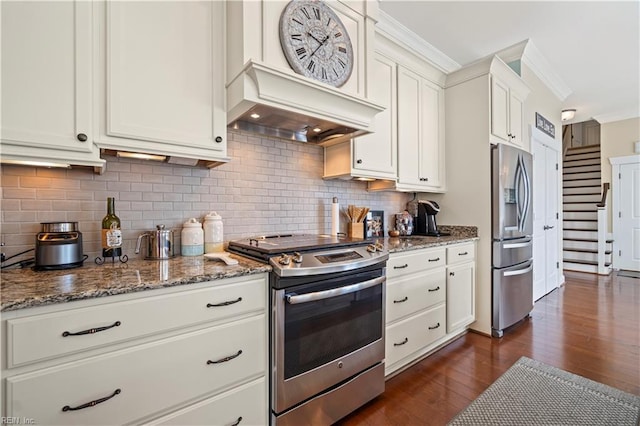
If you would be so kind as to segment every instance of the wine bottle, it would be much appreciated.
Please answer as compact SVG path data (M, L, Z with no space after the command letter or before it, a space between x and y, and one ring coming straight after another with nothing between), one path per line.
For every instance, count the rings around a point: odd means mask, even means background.
M102 253L104 258L113 257L120 257L122 254L122 242L121 223L118 217L115 213L115 205L114 198L110 197L107 200L107 214L102 221Z

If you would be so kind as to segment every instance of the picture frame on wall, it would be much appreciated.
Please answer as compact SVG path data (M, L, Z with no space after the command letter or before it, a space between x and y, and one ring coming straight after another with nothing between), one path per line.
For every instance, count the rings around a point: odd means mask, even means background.
M372 210L368 212L366 222L366 237L369 238L384 237L384 211Z

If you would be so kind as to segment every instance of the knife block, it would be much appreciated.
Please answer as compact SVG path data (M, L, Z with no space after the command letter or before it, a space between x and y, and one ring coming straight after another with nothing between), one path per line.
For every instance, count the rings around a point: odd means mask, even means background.
M364 237L364 222L348 222L347 233L348 237L353 238L358 238L363 239Z

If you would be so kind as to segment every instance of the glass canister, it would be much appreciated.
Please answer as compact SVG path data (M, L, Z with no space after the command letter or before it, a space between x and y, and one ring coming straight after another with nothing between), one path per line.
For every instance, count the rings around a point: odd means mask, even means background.
M223 224L221 216L215 212L211 212L205 216L203 224L204 232L204 253L223 252Z
M184 223L181 233L181 252L182 256L196 256L204 254L204 232L201 223L194 218L190 218L187 222Z

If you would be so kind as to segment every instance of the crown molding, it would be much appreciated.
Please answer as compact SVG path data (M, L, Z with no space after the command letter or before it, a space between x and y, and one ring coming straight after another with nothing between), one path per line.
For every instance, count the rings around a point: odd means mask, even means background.
M545 84L560 101L564 101L573 91L553 69L546 59L537 48L531 39L530 38L502 50L495 54L508 63L516 60L520 60L527 65L530 70Z
M592 117L595 120L601 124L609 123L619 121L636 118L640 118L640 111L637 109L630 109L628 110L615 112L615 113L604 114Z
M446 74L453 72L461 68L461 65L454 61L442 52L433 46L383 11L379 10L379 19L376 25L376 29L399 44L403 44L420 56L422 56L435 67Z

